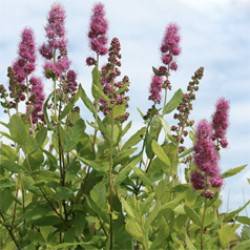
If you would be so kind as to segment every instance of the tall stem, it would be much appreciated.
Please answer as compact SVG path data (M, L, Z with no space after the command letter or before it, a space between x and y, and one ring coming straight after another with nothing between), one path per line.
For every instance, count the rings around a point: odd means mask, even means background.
M201 227L200 242L200 248L201 250L205 250L204 241L204 226L206 213L207 207L207 200L205 199L204 207L202 216Z
M109 248L110 250L113 249L113 229L112 212L112 205L113 187L112 178L113 160L113 140L114 134L113 132L114 128L114 124L113 111L111 114L111 135L110 150L110 154L109 177L108 175L109 183L109 204L110 208L109 219Z
M13 232L13 231L12 227L6 224L6 221L4 216L2 212L0 210L0 216L2 219L2 221L0 221L1 223L5 228L8 232L12 240L16 246L18 250L22 250L21 249L17 240Z

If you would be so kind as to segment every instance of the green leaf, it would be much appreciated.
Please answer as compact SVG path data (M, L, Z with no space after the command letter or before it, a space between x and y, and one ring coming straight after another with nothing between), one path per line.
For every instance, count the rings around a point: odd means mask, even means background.
M41 127L38 131L36 135L36 140L39 146L42 146L44 143L46 139L47 135L47 129L45 127Z
M247 163L246 165L242 165L231 169L229 170L228 170L222 174L223 179L224 178L227 178L235 175L239 173L247 167Z
M152 143L152 149L156 156L164 163L168 166L172 165L171 164L169 159L164 150L157 142L153 140Z
M90 194L91 199L94 201L99 208L104 210L104 209L106 206L106 186L104 180L102 180L102 181L96 184L91 191Z
M66 105L61 113L60 118L61 120L66 117L68 113L72 110L75 104L78 100L80 97L80 90L78 90L76 94L72 97L68 104Z
M167 104L165 106L163 110L163 113L166 114L170 113L177 108L182 101L183 95L183 93L181 89L178 89Z
M64 243L58 244L54 246L55 245L51 246L53 245L48 245L48 250L60 250L64 249L65 250L72 249L72 247L83 246L87 247L92 245L92 243L90 242L74 242L72 243ZM88 249L95 249L93 248L85 248Z
M101 84L100 77L100 73L97 66L96 65L93 69L92 74L92 81L93 79L92 86L92 94L96 101L97 100L101 98L102 98L107 101L109 101L108 97L104 94L102 85Z
M227 248L229 246L230 242L237 240L237 238L236 231L239 226L240 225L233 225L225 224L220 228L218 232L221 245L223 248Z
M155 206L149 214L148 218L146 222L146 227L148 227L153 223L155 219L159 217L160 213L167 209L172 209L172 210L176 208L180 203L182 201L183 197L182 195L178 195L176 198L171 201L166 203L162 205L158 204L155 204Z
M88 97L85 91L80 84L79 89L79 94L81 99L87 108L95 115L97 114L96 109L93 104L91 100Z
M246 225L250 225L250 218L246 216L238 216L237 215L236 220L241 223Z
M136 157L129 163L129 164L124 167L123 168L118 174L115 179L115 184L118 185L124 181L128 176L130 172L136 165L141 159L141 155L140 155Z
M106 172L109 168L109 162L101 160L100 158L100 160L98 159L94 161L86 159L82 157L79 157L79 160L89 166L94 168L96 171L101 172Z
M24 121L18 115L14 115L10 118L9 127L10 133L12 138L21 146L26 153L28 153L35 150L36 148L35 142L33 138L30 136L28 128L24 123Z
M246 240L239 243L234 249L235 250L249 250L250 249L249 245L250 247L250 239L248 240Z
M157 141L158 138L162 127L161 120L160 122L159 116L154 116L150 124L146 139L146 153L148 157L148 158L152 159L154 156L154 154L152 150L152 141L155 140Z
M64 132L64 143L63 145L65 152L70 152L80 141L82 137L84 131L86 127L85 122L81 119L80 119L72 126L74 127L68 127Z
M48 109L48 104L50 100L54 95L55 91L53 91L53 92L49 94L49 95L44 103L43 108L44 119L46 124L47 124L48 128L52 129L50 128L52 128L51 122L50 122L47 109Z
M125 128L122 129L122 136L123 136L128 132L132 125L132 121L131 121L127 123L125 127Z
M10 180L8 179L1 179L0 182L0 190L7 188L13 187L17 185L16 184Z
M200 226L202 225L200 217L193 209L185 205L184 208L185 211L187 215L196 225Z
M248 201L241 207L237 209L227 213L225 213L224 221L230 221L243 210L250 204L250 200Z
M116 105L114 106L112 111L113 113L113 118L115 119L120 117L125 114L126 110L126 105L124 104L120 104L122 105Z
M141 242L143 242L144 237L144 233L140 225L136 222L132 220L128 219L127 219L126 223L126 227L125 225L127 231L132 237Z
M150 187L154 186L153 185L151 179L146 176L145 172L138 168L134 168L134 171L137 176L141 179L144 184Z
M57 217L59 216L51 215L47 215L43 217L36 220L32 221L32 225L33 223L34 225L42 227L51 226L55 225L60 224L61 220Z
M69 188L61 186L62 187L58 187L56 188L56 192L53 196L54 199L57 200L67 200L71 198L73 198L74 192Z
M146 131L146 127L142 127L144 128L139 129L136 133L131 136L123 146L122 149L123 150L127 148L132 147L138 143L142 140L144 136Z
M0 169L4 169L9 171L13 173L19 173L25 170L26 169L22 166L17 164L17 163L7 160L1 160L0 163Z

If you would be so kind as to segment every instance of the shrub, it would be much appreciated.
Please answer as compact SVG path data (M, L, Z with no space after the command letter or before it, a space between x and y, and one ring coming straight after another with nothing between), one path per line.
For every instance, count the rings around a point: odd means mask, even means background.
M145 114L140 111L144 124L133 135L130 131L133 123L128 121L128 94L130 82L128 76L120 77L121 56L120 52L121 46L119 38L113 38L109 46L107 36L108 25L103 4L96 4L93 10L88 36L93 55L86 59L86 64L92 68L92 99L88 97L84 89L77 80L77 74L71 67L67 51L67 41L64 28L65 16L64 9L59 5L53 5L48 16L48 22L45 28L47 40L38 50L44 59L44 75L53 86L52 92L45 97L43 80L35 75L36 61L36 48L33 31L28 28L23 30L17 58L8 69L9 87L7 91L1 84L1 105L10 118L7 122L1 122L2 127L1 136L5 139L1 142L0 185L0 249L186 249L250 249L250 218L238 214L250 204L250 202L235 210L222 213L219 209L221 204L220 191L224 179L233 176L242 170L247 166L239 166L221 174L219 166L220 151L227 147L226 131L228 126L229 102L222 97L218 102L211 121L203 120L194 125L194 121L189 118L204 70L202 67L195 72L185 91L179 89L172 94L171 75L178 69L177 60L181 52L179 30L176 24L168 25L160 48L162 56L160 67L154 67L149 97L153 104ZM84 105L92 115L89 122L85 119L86 115L79 112ZM178 174L181 168L185 174L183 181ZM166 117L173 117L171 126L166 121ZM106 64L100 63L107 56ZM239 227L243 228L239 235ZM169 92L171 97L167 99Z

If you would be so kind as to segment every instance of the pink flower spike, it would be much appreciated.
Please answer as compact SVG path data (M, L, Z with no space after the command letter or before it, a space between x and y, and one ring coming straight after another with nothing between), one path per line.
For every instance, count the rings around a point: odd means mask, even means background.
M150 90L150 94L149 99L155 102L156 103L160 103L161 99L161 93L163 82L163 81L162 77L154 75L151 82Z
M105 17L105 12L103 4L99 3L94 6L90 24L90 30L88 36L89 36L91 49L97 53L99 55L103 55L107 54L108 50L107 45L107 37L108 23Z
M180 38L179 33L179 29L177 25L175 24L171 24L167 26L164 38L163 39L161 47L162 57L162 62L167 65L168 65L172 62L172 58L175 56L177 56L180 54L181 50L179 46ZM175 70L178 68L173 66L169 69Z
M43 108L43 104L45 97L44 92L44 88L40 78L34 77L33 76L30 80L30 84L32 85L31 90L31 98L30 98L32 109L32 121L33 123L37 123L39 119L41 119L43 116L42 110Z
M62 6L58 4L54 4L51 8L51 9L48 16L48 22L45 28L46 34L48 40L46 44L43 44L40 48L40 53L44 58L48 59L52 59L56 49L59 49L61 55L66 55L67 51L66 46L67 44L65 36L65 12Z
M21 41L19 45L19 50L18 52L19 56L15 62L14 62L12 67L14 75L17 81L21 84L22 84L27 77L35 70L35 62L36 58L35 53L35 45L33 32L30 28L25 28L22 33L21 36Z
M226 133L228 126L228 119L229 107L230 109L229 103L226 99L222 98L220 98L217 103L216 106L216 110L213 116L212 124L213 128L213 139L219 141L222 147L226 147L228 143L227 142L226 137Z
M213 176L217 175L219 171L218 166L218 162L219 158L212 139L212 128L210 124L205 120L202 120L198 125L196 133L196 142L194 148L194 161L201 171L204 171L207 175L212 176Z

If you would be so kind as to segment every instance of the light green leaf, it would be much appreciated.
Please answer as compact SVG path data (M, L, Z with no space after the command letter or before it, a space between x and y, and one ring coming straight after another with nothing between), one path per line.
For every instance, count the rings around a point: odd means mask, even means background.
M166 105L163 110L163 113L166 114L170 113L175 109L176 109L181 102L183 97L183 93L181 89L178 89L167 104Z
M128 176L130 172L136 165L141 159L141 155L138 156L134 158L133 159L133 160L120 171L115 179L115 184L118 185L124 181Z
M146 131L146 127L144 127L140 129L128 139L126 143L123 145L122 150L127 148L132 147L138 143L142 140L144 136Z
M92 114L96 115L97 111L96 113L96 108L94 106L92 102L88 97L85 91L80 84L79 89L79 94L81 99L85 105L92 113Z
M237 239L236 231L239 226L240 225L233 225L225 224L220 228L218 232L221 245L223 248L227 248L229 246L230 242L232 242Z
M172 165L171 164L170 161L163 148L154 140L152 142L152 149L156 156L164 163L168 166Z
M191 208L185 205L184 208L185 211L187 215L196 225L201 226L202 223L201 222L200 216Z
M241 223L246 225L250 225L250 218L246 216L238 216L237 215L236 220Z
M227 178L235 175L239 173L246 168L247 165L243 165L236 167L229 170L228 170L222 174L222 176L223 178Z

